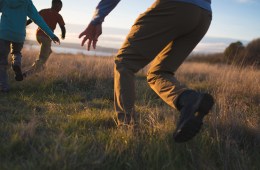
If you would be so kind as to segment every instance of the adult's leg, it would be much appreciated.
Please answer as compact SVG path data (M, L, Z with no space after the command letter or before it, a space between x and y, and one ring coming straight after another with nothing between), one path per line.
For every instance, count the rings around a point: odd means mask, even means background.
M150 86L164 101L172 107L176 109L176 102L177 98L183 91L187 90L187 87L179 82L175 77L174 74L183 62L196 46L203 37L207 31L209 27L211 19L211 15L210 13L199 8L194 7L196 9L189 12L200 13L199 19L196 27L186 34L180 36L176 38L167 45L157 56L152 63L148 73L147 79ZM176 27L180 27L177 24ZM176 10L181 10L180 8Z
M167 103L171 106L177 108L181 113L176 129L174 133L174 138L176 142L184 142L189 140L196 135L199 131L203 123L203 119L205 115L209 112L214 103L213 97L206 93L199 93L192 90L188 90L178 82L174 76L174 73L198 43L207 31L210 24L211 19L211 15L208 11L198 8L199 18L198 22L196 27L188 33L178 37L171 42L155 59L152 64L148 74L148 80L149 84L154 91Z
M128 47L126 48L128 49L119 51L119 52L115 59L114 76L114 102L115 110L118 115L118 119L122 122L120 123L130 124L131 120L136 116L134 105L135 99L135 73L149 63L151 59L147 58L139 53L135 50Z
M197 13L200 8L190 4L184 3L176 3L165 1L156 1L145 13L141 14L132 28L127 38L122 47L119 51L115 59L115 109L118 114L122 114L129 115L134 114L134 97L135 99L134 75L138 70L142 68L155 58L161 50L166 51L169 47L172 40L177 39L189 33L197 27L200 15ZM162 58L164 51L163 53L156 58ZM179 87L175 89L185 88L179 85ZM187 54L182 58L186 58ZM188 53L192 50L188 50Z

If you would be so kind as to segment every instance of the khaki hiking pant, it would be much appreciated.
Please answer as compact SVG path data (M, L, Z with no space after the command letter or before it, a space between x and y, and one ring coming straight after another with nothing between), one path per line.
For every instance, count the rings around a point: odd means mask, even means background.
M37 60L36 61L39 67L40 66L41 66L45 64L49 57L52 52L51 48L51 44L52 40L49 37L38 35L37 34L36 38L38 42L41 46L39 55Z
M134 114L135 88L135 73L152 61L147 77L147 80L150 86L164 101L172 107L176 109L176 99L182 92L188 89L186 86L181 84L174 76L174 74L179 67L203 37L207 31L210 25L212 17L212 13L190 3L175 2L164 0L157 0L146 12L140 15L131 29L124 43L115 58L114 79L114 87L115 109L117 113Z

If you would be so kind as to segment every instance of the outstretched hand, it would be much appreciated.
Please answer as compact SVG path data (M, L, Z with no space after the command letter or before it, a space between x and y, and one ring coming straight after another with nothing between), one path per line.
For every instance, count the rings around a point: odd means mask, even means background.
M79 35L79 39L80 38L84 36L84 37L82 41L81 46L84 46L85 42L88 40L87 46L87 50L89 51L92 44L92 46L95 50L96 49L96 45L98 40L98 38L102 33L102 26L101 24L95 25L94 25L90 23L86 29Z
M55 44L59 44L60 46L60 41L58 37L56 36L52 38L52 40Z

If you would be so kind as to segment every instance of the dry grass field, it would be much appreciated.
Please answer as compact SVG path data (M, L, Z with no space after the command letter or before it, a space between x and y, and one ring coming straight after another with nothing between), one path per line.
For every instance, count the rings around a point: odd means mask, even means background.
M7 94L0 94L0 169L6 170L15 169L30 170L50 169L57 170L85 170L100 169L163 170L256 170L260 169L260 70L253 67L242 68L231 66L189 62L183 64L176 74L179 80L194 89L211 93L215 99L216 103L206 120L202 131L192 140L184 144L173 143L172 134L179 113L167 105L148 87L145 75L146 69L142 70L137 74L136 105L137 111L141 114L139 127L135 129L117 128L114 121L113 100L113 58L81 55L57 54L52 54L47 63L45 70L26 78L23 82L14 82L12 69L9 70L9 75L11 87L11 92ZM33 51L23 51L23 68L29 68L38 52Z

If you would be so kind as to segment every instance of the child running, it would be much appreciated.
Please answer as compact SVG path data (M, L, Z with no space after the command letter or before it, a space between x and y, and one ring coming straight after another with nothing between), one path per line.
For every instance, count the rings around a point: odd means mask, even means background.
M55 28L58 23L61 30L61 39L65 39L66 30L65 27L65 23L62 16L58 13L61 11L63 5L61 0L52 0L52 4L51 8L41 10L39 13L47 24L51 29L54 33ZM38 27L36 34L36 38L38 42L41 46L39 55L38 57L29 70L25 72L25 76L36 72L37 71L44 69L44 66L52 52L51 47L51 41L45 33L39 28ZM32 20L31 19L27 21L27 25L31 24Z
M2 14L0 22L0 91L4 92L8 92L10 88L8 82L7 68L8 64L8 56L11 49L12 59L11 66L14 71L15 75L15 81L23 81L23 76L21 68L21 61L22 57L21 52L25 38L26 32L25 27L26 29L26 25L27 15L31 19L51 38L54 43L60 43L59 38L53 34L52 30L47 25L39 14L32 1L30 0L0 0L0 11Z

